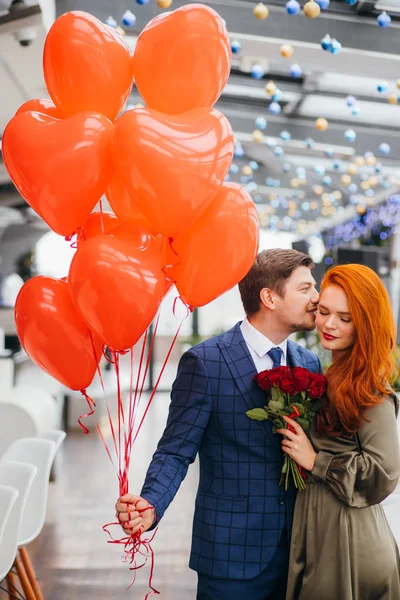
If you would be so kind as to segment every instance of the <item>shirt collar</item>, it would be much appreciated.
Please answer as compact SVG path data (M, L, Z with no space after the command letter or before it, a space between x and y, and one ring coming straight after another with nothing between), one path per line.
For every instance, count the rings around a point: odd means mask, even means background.
M242 322L240 326L242 334L246 342L261 359L272 347L277 347L281 348L284 357L286 358L287 352L287 338L279 344L275 344L253 326L250 323L246 317Z

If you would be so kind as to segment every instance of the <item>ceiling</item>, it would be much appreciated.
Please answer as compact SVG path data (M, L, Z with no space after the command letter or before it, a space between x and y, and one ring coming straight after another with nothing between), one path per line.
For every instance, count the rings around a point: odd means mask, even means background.
M400 28L400 0L379 0L380 5L385 4L392 18L392 25L386 29L379 28L375 19L381 10L377 3L360 1L352 8L342 0L331 0L329 8L316 19L309 19L301 12L293 17L287 14L284 2L267 2L271 15L261 22L253 16L254 2L243 0L216 0L205 3L217 10L226 23L231 39L240 42L241 51L233 56L232 74L217 106L229 119L234 129L240 156L235 159L230 178L246 185L259 207L263 227L287 230L302 235L306 232L315 232L348 218L363 207L378 203L397 190L400 183L400 138L398 134L400 105L388 104L388 93L400 93L395 84L400 77L400 56L397 51ZM153 0L144 6L117 0L58 0L38 3L32 0L20 3L18 15L8 11L9 0L0 0L0 78L3 84L0 90L0 132L23 101L33 97L47 97L40 65L47 24L51 22L53 15L76 9L88 11L104 21L111 15L119 22L127 7L133 11L137 19L134 28L126 28L126 40L134 48L136 37L151 18L163 12ZM267 111L271 100L263 88L272 79L281 92L281 113L275 117ZM321 50L320 41L327 33L341 42L343 48L337 56ZM9 185L0 189L0 204L21 205L21 199ZM33 28L37 37L30 46L23 47L16 38L23 28ZM253 139L256 117L265 117L268 123L258 144ZM254 64L262 65L266 74L261 81L253 79L250 72ZM282 43L292 43L294 56L287 60L280 55ZM325 132L317 131L314 121L320 116L329 120L329 127ZM294 62L301 66L304 75L297 79L290 77L290 67ZM355 96L359 114L353 115L345 100L348 95ZM9 180L4 168L0 163L0 186ZM344 133L350 129L357 134L354 142L347 142ZM133 105L141 100L135 87L128 104ZM379 148L382 143L390 144L388 156L380 155ZM388 92L377 92L377 82L387 81ZM369 157L369 164L360 165L365 152L373 153L377 158ZM174 0L172 8L191 3ZM291 139L285 141L280 138L282 132L288 132ZM289 209L292 221L282 222ZM349 164L351 177L348 182Z

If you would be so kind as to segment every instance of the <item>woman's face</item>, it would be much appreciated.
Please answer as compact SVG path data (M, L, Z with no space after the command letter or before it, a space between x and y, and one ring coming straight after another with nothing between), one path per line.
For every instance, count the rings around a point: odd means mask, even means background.
M331 285L323 290L320 297L316 319L316 326L323 347L335 354L349 350L353 345L356 339L356 329L350 313L347 297L344 291L341 287L335 285Z

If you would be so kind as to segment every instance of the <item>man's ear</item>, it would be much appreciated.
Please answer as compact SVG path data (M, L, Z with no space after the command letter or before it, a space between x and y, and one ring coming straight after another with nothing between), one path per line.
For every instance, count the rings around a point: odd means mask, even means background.
M275 304L273 295L272 291L268 288L263 288L260 292L260 299L262 303L267 309L271 310L275 310Z

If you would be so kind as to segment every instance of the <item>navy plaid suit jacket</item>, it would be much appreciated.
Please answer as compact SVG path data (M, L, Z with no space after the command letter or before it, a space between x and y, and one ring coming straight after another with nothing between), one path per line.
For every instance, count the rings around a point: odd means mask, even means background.
M270 422L250 420L245 413L248 409L264 406L265 394L253 380L256 369L238 324L230 330L198 345L183 354L179 364L177 376L172 388L170 409L166 427L148 470L141 495L153 505L159 522L175 495L187 472L188 467L199 453L200 477L195 509L190 566L194 570L212 577L230 579L252 579L265 569L275 552L283 527L291 528L295 496L294 488L286 492L278 485L282 464L280 436L273 434ZM301 366L315 372L322 372L318 356L288 340L288 365Z

